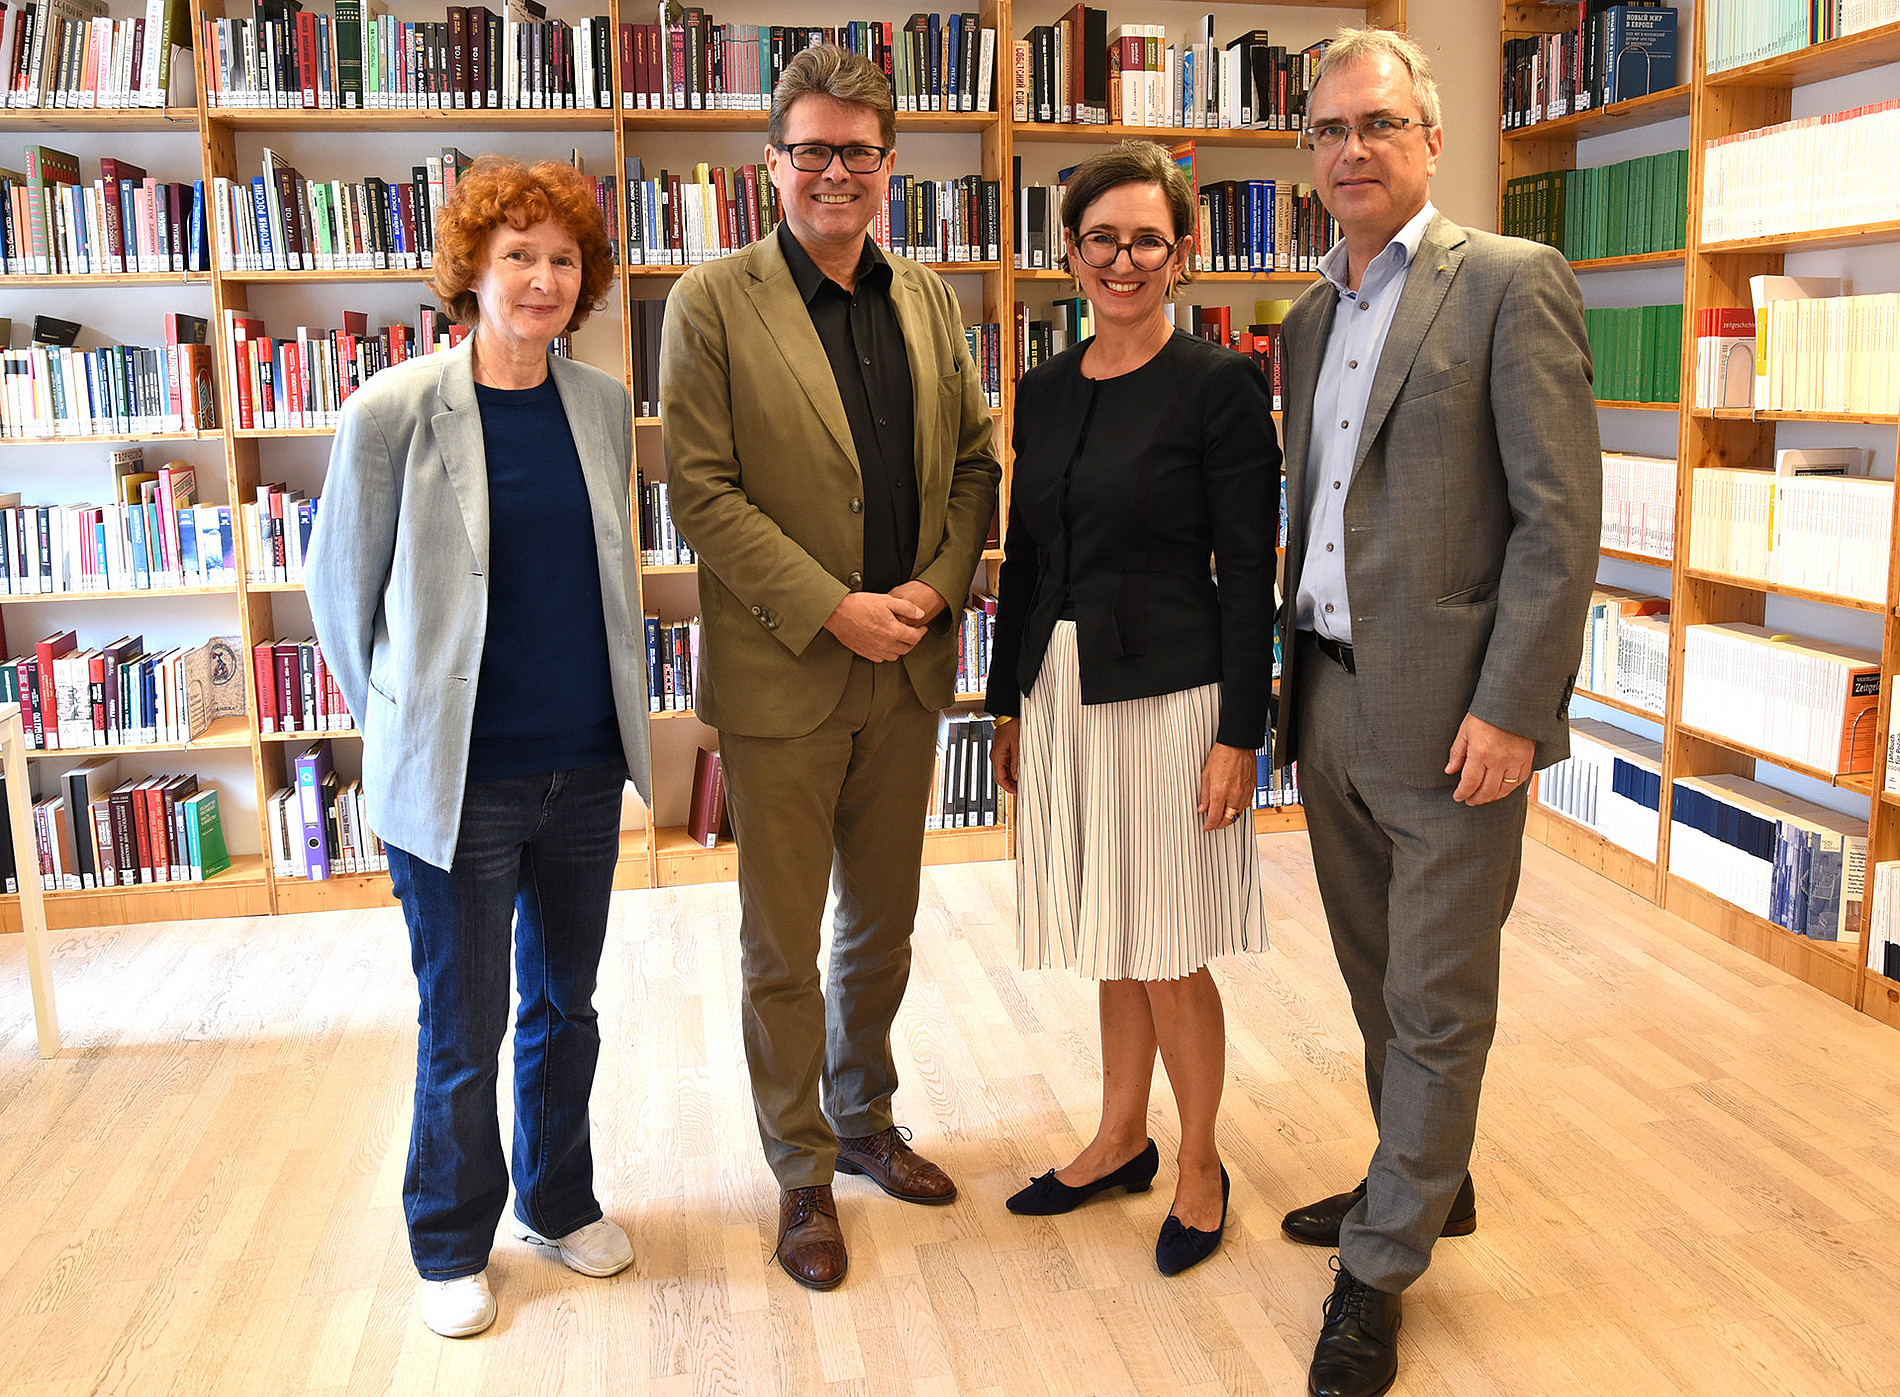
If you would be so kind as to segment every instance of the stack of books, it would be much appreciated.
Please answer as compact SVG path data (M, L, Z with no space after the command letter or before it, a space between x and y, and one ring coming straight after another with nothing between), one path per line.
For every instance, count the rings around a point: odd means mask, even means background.
M193 63L173 51L188 38L188 15L185 0L146 0L138 14L113 19L102 0L19 0L0 9L0 63L4 63L6 108L118 109L159 108L173 103L188 106L194 101Z
M1682 308L1681 304L1614 308L1585 309L1585 324L1594 363L1596 395L1601 401L1675 403L1680 399Z
M232 866L222 831L218 793L191 774L119 779L117 758L94 758L68 771L58 782L59 793L34 801L33 815L42 890L55 892L209 880ZM0 820L0 835L10 834L10 822ZM11 867L11 838L7 838L7 865Z
M1710 242L1856 225L1887 220L1900 200L1900 167L1890 156L1900 138L1900 99L1833 114L1808 117L1714 139L1705 144L1701 239Z
M1831 775L1873 772L1879 742L1876 721L1881 675L1879 654L1814 638L1778 634L1753 623L1733 622L1687 626L1685 631L1680 722Z
M1718 73L1845 36L1900 19L1900 0L1706 0L1708 8L1704 22L1705 68L1710 74Z
M1574 261L1679 251L1686 245L1688 151L1674 150L1603 166L1522 176L1507 180L1501 232L1556 247Z
M1677 461L1615 450L1602 452L1602 518L1600 547L1638 554L1664 562L1672 560L1676 517Z
M1606 839L1652 863L1657 859L1662 781L1662 744L1594 720L1576 719L1570 724L1571 756L1539 772L1533 798L1540 804L1602 834Z
M1605 585L1593 589L1576 685L1589 694L1613 697L1661 716L1666 692L1670 599Z
M210 270L203 180L160 182L127 160L109 156L99 158L99 178L87 184L78 157L42 144L23 149L23 170L0 169L0 248L8 275L117 275L131 273L201 272Z
M21 596L156 590L231 585L235 580L237 566L228 506L195 503L196 475L190 467L168 465L146 472L139 447L113 451L111 459L115 498L108 504L23 505L14 491L0 496L0 595Z
M125 635L98 647L80 648L76 632L68 628L40 640L29 654L0 665L0 702L20 704L29 747L44 751L183 744L203 734L218 717L242 715L246 709L237 638L219 636L201 644L146 653L142 636Z
M265 733L338 731L354 729L356 725L315 638L295 642L261 641L252 650L258 703L258 730Z
M1861 936L1867 823L1745 778L1733 775L1681 778L1673 782L1669 872L1794 934L1821 941L1855 943Z
M324 738L291 758L292 784L276 790L266 802L266 825L274 873L276 877L321 880L340 875L387 871L388 861L381 839L374 833L360 781L342 781L336 773L329 740Z

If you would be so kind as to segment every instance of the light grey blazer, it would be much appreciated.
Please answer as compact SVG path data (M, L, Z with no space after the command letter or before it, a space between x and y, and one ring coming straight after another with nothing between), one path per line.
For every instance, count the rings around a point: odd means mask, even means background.
M1600 449L1580 291L1566 261L1551 247L1462 228L1439 215L1429 223L1407 276L1374 377L1345 506L1346 566L1358 691L1374 739L1398 777L1414 787L1454 784L1443 768L1466 712L1536 742L1536 768L1568 755L1568 701L1576 673L1600 535ZM1282 330L1288 362L1285 428L1288 531L1281 635L1290 642L1309 511L1304 478L1320 364L1332 326L1336 291L1323 280L1299 297ZM1276 750L1282 764L1298 755L1297 645L1286 643Z
M489 504L481 422L472 376L472 339L453 349L405 362L378 373L345 403L305 569L305 586L323 655L363 735L363 784L373 827L383 840L446 870L456 850L476 694L488 615ZM650 803L646 649L635 578L629 492L633 445L629 395L620 381L588 365L553 356L550 368L581 460L592 512L615 702L630 778Z

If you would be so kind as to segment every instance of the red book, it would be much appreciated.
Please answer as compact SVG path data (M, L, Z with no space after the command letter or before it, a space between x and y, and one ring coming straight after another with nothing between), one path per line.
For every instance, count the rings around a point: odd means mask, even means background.
M272 646L278 730L286 732L309 730L302 710L297 644L280 644Z
M147 789L152 782L148 781L129 783L128 795L136 875L135 882L145 884L157 881L153 870L149 804L147 798Z
M278 731L278 708L273 643L267 641L256 644L253 651L256 700L259 730L266 733Z
M620 94L620 104L623 109L631 109L636 105L633 96L636 68L634 54L636 25L629 23L622 23L618 30L618 90Z
M141 848L142 856L149 854L149 865L152 875L148 882L171 882L169 827L165 815L163 789L168 777L154 777L140 785L138 790L145 819Z
M69 629L52 635L37 643L35 649L38 677L35 730L42 735L45 749L54 750L60 748L54 660L77 649L76 632Z
M725 803L721 759L718 751L699 748L696 753L688 826L689 832L696 843L708 848L715 848L725 823Z
M140 881L140 866L137 847L134 792L138 783L135 778L129 778L117 787L110 796L114 855L117 863L117 881L120 886L131 886Z

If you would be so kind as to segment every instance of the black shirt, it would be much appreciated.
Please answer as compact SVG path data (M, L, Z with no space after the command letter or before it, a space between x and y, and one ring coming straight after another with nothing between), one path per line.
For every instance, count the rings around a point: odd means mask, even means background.
M871 239L866 236L853 291L847 292L818 268L784 223L779 224L780 245L830 363L851 430L864 490L864 590L885 593L913 577L919 530L914 441L914 399L906 345L890 294L893 269Z

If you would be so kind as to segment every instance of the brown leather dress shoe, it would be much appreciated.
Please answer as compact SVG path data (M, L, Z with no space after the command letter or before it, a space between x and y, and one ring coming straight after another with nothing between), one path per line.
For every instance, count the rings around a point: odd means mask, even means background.
M944 1170L909 1147L906 1131L895 1125L868 1137L839 1137L836 1169L840 1172L868 1177L888 1194L901 1200L930 1205L950 1204L957 1196L957 1187Z
M784 1270L797 1282L814 1290L831 1290L844 1280L849 1261L830 1184L784 1190L781 1198L776 1256Z

